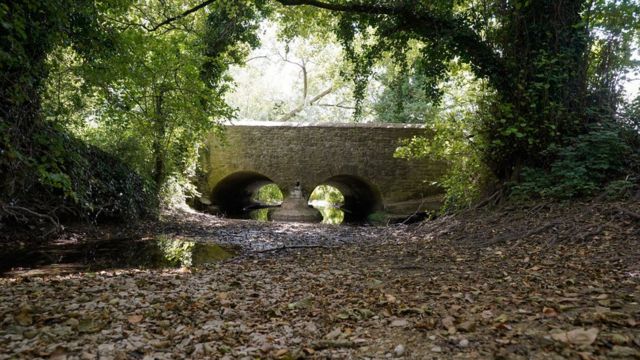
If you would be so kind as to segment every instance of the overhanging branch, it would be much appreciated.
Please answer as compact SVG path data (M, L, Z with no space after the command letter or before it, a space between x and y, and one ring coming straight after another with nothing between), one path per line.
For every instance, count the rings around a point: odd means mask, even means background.
M148 31L154 31L160 28L173 22L183 18L213 3L218 0L207 0L185 11L178 15L170 17L166 19L160 23L152 27L148 28Z
M354 12L363 14L376 15L386 14L389 15L399 14L403 11L403 7L391 7L372 4L368 5L362 4L342 4L328 3L316 0L274 0L285 6L295 6L306 5L332 11L345 12Z
M504 66L498 53L476 33L462 22L454 17L450 18L437 16L426 12L416 12L415 8L403 5L393 6L385 6L377 4L351 3L344 4L327 2L318 0L272 0L284 6L310 6L330 11L356 13L364 15L383 15L396 16L400 20L398 25L402 30L413 33L419 37L426 39L436 39L445 37L450 39L460 55L471 63L474 70L479 77L488 77L491 83L498 88L504 90L507 80L504 76ZM171 17L148 29L153 31L202 9L218 0L207 0L177 15Z

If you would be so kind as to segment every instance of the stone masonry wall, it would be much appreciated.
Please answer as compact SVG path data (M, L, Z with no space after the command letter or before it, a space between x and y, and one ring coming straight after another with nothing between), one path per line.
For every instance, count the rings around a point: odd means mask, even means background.
M286 123L256 122L251 124L227 126L224 143L211 135L203 166L208 175L202 194L209 194L220 180L238 171L252 171L266 176L275 182L286 193L297 181L301 182L304 193L308 196L312 190L332 176L341 175L357 176L371 184L374 189L380 192L385 205L441 194L441 189L431 184L444 172L444 164L425 159L417 160L396 159L393 155L401 139L425 134L425 129L419 126L379 124L297 124Z

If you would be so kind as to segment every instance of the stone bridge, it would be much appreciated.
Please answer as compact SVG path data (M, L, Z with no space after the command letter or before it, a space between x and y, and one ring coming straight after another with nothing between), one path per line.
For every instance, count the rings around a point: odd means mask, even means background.
M274 182L286 196L299 183L305 200L317 185L326 184L337 188L344 196L345 221L355 221L364 219L373 212L382 211L398 215L411 214L418 210L439 207L442 189L433 184L445 171L445 164L425 159L409 160L394 158L394 153L401 140L418 135L430 136L423 127L415 125L392 124L310 124L264 122L252 122L226 126L224 140L210 134L201 162L204 177L199 185L205 203L210 203L227 215L239 215L246 206L252 203L251 197L260 187Z

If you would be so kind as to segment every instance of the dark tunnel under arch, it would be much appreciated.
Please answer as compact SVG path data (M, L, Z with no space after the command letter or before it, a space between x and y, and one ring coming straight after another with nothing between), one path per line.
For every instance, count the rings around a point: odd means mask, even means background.
M245 213L244 209L248 206L255 204L252 197L262 186L275 183L271 179L264 175L253 171L240 171L229 175L220 180L211 192L210 199L213 205L217 206L222 214L233 217L240 216Z
M345 174L330 177L317 185L329 185L339 190L342 194L344 198L344 205L341 207L344 212L344 222L362 222L366 221L369 215L384 208L382 197L380 191L370 182L358 176Z

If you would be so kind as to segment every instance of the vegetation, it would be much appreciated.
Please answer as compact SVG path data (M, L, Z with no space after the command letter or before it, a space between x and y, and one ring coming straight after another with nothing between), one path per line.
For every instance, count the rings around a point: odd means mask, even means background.
M24 224L49 222L57 227L59 216L83 217L94 221L103 216L125 219L154 213L158 204L170 205L196 193L191 183L201 138L214 128L221 133L220 121L237 115L224 99L232 84L228 71L233 64L244 64L251 50L259 45L260 23L278 24L278 36L287 44L279 59L301 68L302 82L295 104L270 107L273 119L288 120L306 113L328 95L344 97L347 102L323 103L341 111L348 109L357 121L373 113L380 121L426 123L436 136L432 140L412 139L399 151L398 156L435 156L451 163L451 171L441 184L448 192L448 207L466 206L496 191L519 198L588 196L602 191L630 194L638 187L639 99L627 102L620 86L625 75L639 65L633 54L637 51L640 5L637 1L573 0L567 2L518 0L506 2L493 0L429 1L317 0L167 1L103 0L89 3L77 0L49 1L20 0L0 4L1 35L0 60L0 173L12 175L0 178L0 220ZM339 42L338 61L322 59L323 49L335 49ZM319 58L325 75L311 74L309 64ZM380 91L371 93L372 81Z
M254 195L252 199L253 201L257 201L269 205L276 205L282 203L284 197L280 189L277 185L272 183L273 184L268 184L261 187L258 190Z

